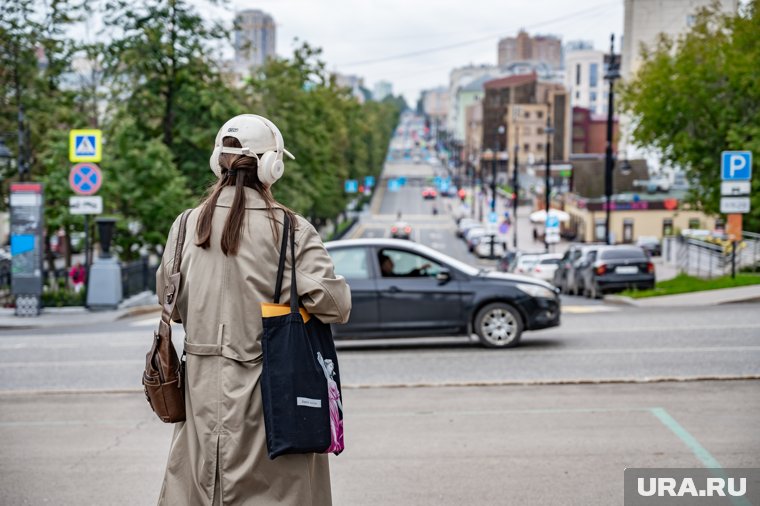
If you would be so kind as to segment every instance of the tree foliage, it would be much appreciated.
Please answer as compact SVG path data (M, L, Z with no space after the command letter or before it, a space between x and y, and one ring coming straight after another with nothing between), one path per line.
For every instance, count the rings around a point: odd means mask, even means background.
M637 144L656 148L671 165L684 167L694 184L690 199L709 213L718 213L720 197L720 153L725 150L748 150L753 152L752 211L745 221L745 229L759 231L760 227L760 75L757 68L760 61L760 0L753 0L737 15L724 15L714 5L701 11L690 31L677 39L662 37L656 47L645 51L642 65L632 81L624 85L623 106L634 118L633 138Z
M126 261L145 251L158 251L174 218L184 209L196 204L213 178L208 162L217 131L226 120L242 112L265 115L278 125L297 161L286 160L286 176L273 188L279 200L310 218L318 226L341 215L350 197L343 192L344 180L379 174L404 100L397 98L360 104L348 91L337 86L320 59L320 51L305 44L288 59L272 59L243 86L233 86L221 68L212 48L227 36L230 30L205 20L190 0L106 1L102 6L108 41L86 45L71 38L71 27L83 5L75 0L7 0L0 22L0 133L15 132L19 96L29 124L32 165L30 179L44 182L46 195L45 218L48 238L63 229L67 236L83 227L83 217L69 214L68 199L73 193L68 186L68 136L70 129L94 127L103 130L103 185L99 193L104 199L105 214L118 218L115 251ZM4 139L15 155L15 136ZM4 185L15 176L3 173Z

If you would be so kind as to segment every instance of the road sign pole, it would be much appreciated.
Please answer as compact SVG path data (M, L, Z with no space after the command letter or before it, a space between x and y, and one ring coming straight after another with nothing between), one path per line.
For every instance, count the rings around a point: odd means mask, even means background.
M732 270L732 279L735 279L736 273L736 247L737 241L733 239L732 244L731 266Z

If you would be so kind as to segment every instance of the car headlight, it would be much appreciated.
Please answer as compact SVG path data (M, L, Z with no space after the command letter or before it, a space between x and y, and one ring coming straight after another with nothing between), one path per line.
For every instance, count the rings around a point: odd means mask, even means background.
M533 297L546 298L553 299L557 295L551 290L542 286L531 284L527 284L519 283L515 286L523 292Z

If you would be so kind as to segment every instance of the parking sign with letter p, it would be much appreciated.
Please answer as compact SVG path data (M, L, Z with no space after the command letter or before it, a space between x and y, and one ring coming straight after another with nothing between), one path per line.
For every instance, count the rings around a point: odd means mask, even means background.
M724 151L721 155L721 179L728 181L747 181L751 180L752 172L752 153L749 151Z

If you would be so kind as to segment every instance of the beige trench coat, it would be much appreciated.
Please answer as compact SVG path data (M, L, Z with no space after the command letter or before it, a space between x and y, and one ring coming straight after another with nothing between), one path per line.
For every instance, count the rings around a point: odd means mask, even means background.
M239 252L236 256L224 256L220 246L221 233L234 196L234 187L222 190L213 218L211 245L206 251L195 245L195 229L201 208L195 209L189 216L181 267L182 280L177 306L186 334L187 370L185 386L187 421L176 424L159 504L176 506L225 505L268 505L319 506L332 504L327 454L288 455L272 460L268 459L259 380L262 369L262 330L260 302L272 302L279 254L263 199L254 189L246 188L246 217ZM298 291L303 305L311 314L326 323L346 323L351 307L350 290L344 279L334 274L333 264L316 231L305 219L298 216L296 234L296 258ZM171 272L179 218L172 227L157 275L157 292L162 300L166 277ZM290 258L288 254L280 302L289 301L290 277ZM275 210L277 236L282 234L283 212Z

